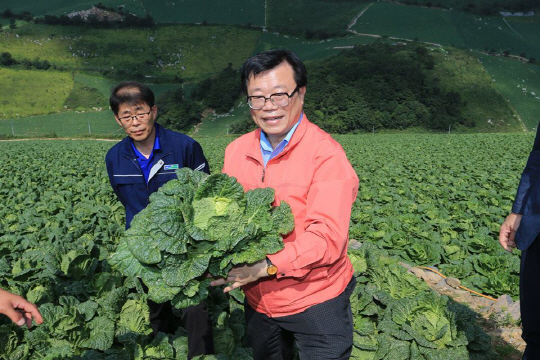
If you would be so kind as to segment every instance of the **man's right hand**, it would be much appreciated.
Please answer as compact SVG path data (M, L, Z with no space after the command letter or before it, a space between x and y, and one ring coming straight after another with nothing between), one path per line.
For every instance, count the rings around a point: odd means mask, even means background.
M37 307L20 296L11 293L4 290L0 289L0 313L7 316L16 324L20 326L25 324L29 329L32 325L32 319L34 319L37 324L42 324L43 319Z
M520 224L521 219L522 215L514 213L510 213L507 217L503 223L500 228L499 237L499 241L502 247L508 252L512 252L516 246L514 237L517 230Z

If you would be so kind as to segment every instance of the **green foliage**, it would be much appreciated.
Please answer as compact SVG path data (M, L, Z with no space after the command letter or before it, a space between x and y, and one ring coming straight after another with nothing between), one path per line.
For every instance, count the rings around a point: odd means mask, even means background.
M56 71L20 70L11 68L2 68L0 72L0 79L4 89L4 93L0 102L0 119L12 118L24 116L41 114L62 111L64 102L73 88L73 81L71 75L67 73Z
M184 0L180 3L174 2L157 3L150 0L144 0L143 3L147 11L151 12L155 19L156 23L175 23L222 24L252 26L264 26L265 16L264 2L256 0L237 0L233 1L211 0L207 0L203 2L196 0Z
M347 27L356 14L360 12L365 6L369 4L369 1L355 1L347 0L343 1L327 0L298 0L293 2L282 0L271 0L267 2L268 22L267 27L273 30L292 35L306 37L304 38L326 39L331 37L342 36L346 34Z
M518 296L519 250L512 255L505 252L497 242L500 224L510 210L520 176L532 144L532 135L402 135L387 135L340 136L335 138L342 143L359 177L360 183L358 196L353 206L350 234L351 238L371 243L408 263L418 265L435 266L445 275L459 278L465 286L485 294L497 297L503 294L510 294L515 300Z
M449 125L463 124L471 126L460 116L463 105L459 94L453 91L445 92L440 88L430 71L434 65L434 59L422 45L411 49L382 44L356 48L329 59L311 63L309 69L311 81L306 97L305 108L311 120L329 132L344 133L356 130L370 131L374 128L404 129L413 126L422 126L433 129L447 129Z
M527 130L535 129L538 125L538 104L540 104L540 72L539 67L533 64L517 62L514 60L502 57L493 57L480 54L479 58L486 70L493 79L493 86L512 104ZM491 118L495 121L497 118Z
M349 250L350 256L355 259L354 263L358 264L361 258L364 264L360 268L354 267L358 283L351 297L351 305L354 322L354 345L351 359L454 359L475 358L479 356L484 359L495 359L496 355L491 348L490 339L477 324L476 314L464 307L451 301L445 296L440 296L430 290L423 281L410 274L384 251L379 250L371 244L365 244L358 250Z
M202 276L208 273L214 277L226 277L229 270L235 265L263 260L267 254L275 253L283 248L281 236L293 231L294 221L289 206L283 202L277 207L272 208L274 193L272 188L256 189L244 193L243 187L232 177L222 174L209 175L186 168L177 170L178 179L171 180L150 197L150 204L135 216L117 250L108 261L111 265L129 277L140 277L149 289L149 298L158 303L171 300L175 307L182 308L197 304L208 296L209 280Z
M224 113L230 110L238 99L242 92L240 84L240 73L232 68L232 63L229 63L227 68L223 69L215 78L210 78L203 81L194 89L190 95L191 98L198 101L202 101L205 107L214 109L218 113Z
M377 2L367 10L352 28L356 32L364 34L371 34L415 41L419 41L474 50L483 52L493 48L498 53L502 53L506 50L515 55L525 53L537 58L540 56L540 45L527 35L537 34L540 24L536 16L529 19L497 16L479 16L458 11L463 5L452 6L455 11L450 11L437 7L432 8L412 6L404 6L400 4L388 2ZM495 2L489 1L489 9L496 9Z
M188 132L195 125L201 121L202 106L195 102L185 97L183 88L179 87L178 89L164 93L157 101L158 108L160 113L159 118L159 123L170 129L184 132Z
M165 25L150 29L137 28L112 30L77 27L67 27L37 24L27 24L17 29L17 33L11 32L5 34L0 40L0 52L9 51L15 60L39 58L45 60L58 69L73 71L99 72L108 78L122 80L149 77L160 82L172 81L177 77L195 80L202 79L217 73L231 62L236 69L250 55L260 35L260 31L225 26Z
M397 2L409 5L413 5L451 9L456 9L478 15L482 16L497 15L502 11L525 12L540 8L540 6L536 0L510 0L494 1L490 0L470 1L446 0L398 0Z
M231 131L229 131L233 134L244 134L252 131L258 128L258 127L251 117L252 116L245 116L244 118L239 121L235 122L231 127Z
M107 98L100 92L95 88L90 87L86 86L79 82L75 81L73 89L68 97L64 103L64 108L72 110L79 110L97 108L107 108Z
M405 269L386 253L369 244L365 244L358 250L349 250L350 256L354 258L356 264L361 258L365 264L360 268L354 268L358 283L351 297L351 305L354 321L354 345L351 359L455 359L474 358L479 355L486 359L495 359L496 355L491 348L490 339L477 324L476 316L473 312L458 304L454 303L445 296L440 296L432 292L423 281L407 273Z
M358 283L351 300L354 317L354 345L352 358L362 359L437 358L460 359L494 359L488 335L477 326L475 312L445 298L434 297L422 282L406 272L397 262L405 260L406 247L418 241L425 245L427 241L441 245L439 269L446 275L459 278L465 286L496 296L509 292L517 278L518 254L508 255L497 245L498 227L510 208L520 176L533 140L531 134L433 135L337 135L359 177L359 192L353 210L349 237L363 241L362 249L350 252ZM102 161L111 143L84 141L26 141L0 143L0 148L7 156L0 166L0 186L0 287L20 294L37 303L49 322L29 330L12 325L6 317L0 318L0 357L31 359L146 359L156 356L186 359L187 339L184 330L152 339L145 296L138 278L121 276L108 264L109 254L126 249L127 243L117 247L123 232L124 210L112 193ZM228 296L215 288L206 300L214 326L217 354L200 358L215 359L252 359L246 343L241 291ZM223 149L233 138L200 137L200 142L214 172L219 174L223 160ZM230 210L220 200L213 209L216 213ZM114 326L112 345L104 350L111 340L111 322ZM504 358L505 348L494 358ZM441 348L431 349L424 340ZM186 291L196 291L193 282ZM182 246L170 246L176 253ZM495 268L488 277L482 274ZM133 265L142 265L133 258ZM197 265L187 272L196 272ZM103 333L95 331L102 325Z

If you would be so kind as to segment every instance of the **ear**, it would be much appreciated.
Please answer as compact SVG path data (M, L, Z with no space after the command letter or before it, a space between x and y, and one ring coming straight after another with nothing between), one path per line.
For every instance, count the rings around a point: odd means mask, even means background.
M157 105L154 105L151 110L152 110L152 114L154 118L156 117L158 112L158 108Z
M122 128L123 126L123 125L121 121L117 116L115 113L115 119L119 126L120 125Z
M298 90L298 91L302 106L304 103L304 99L306 91L306 86L303 87Z

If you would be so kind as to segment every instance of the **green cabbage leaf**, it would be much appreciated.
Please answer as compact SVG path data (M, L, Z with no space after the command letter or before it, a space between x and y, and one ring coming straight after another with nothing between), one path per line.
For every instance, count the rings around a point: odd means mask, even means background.
M150 197L150 204L133 218L130 229L126 231L115 252L109 257L109 263L127 277L139 277L148 288L148 297L159 304L170 300L177 309L195 305L207 297L210 280L206 278L206 273L216 277L225 277L233 266L246 263L253 263L264 259L266 255L278 252L283 248L282 236L291 232L294 227L294 219L289 205L284 202L273 208L274 190L270 188L259 188L245 192L242 186L236 179L225 174L208 175L188 168L177 170L177 178L168 182Z

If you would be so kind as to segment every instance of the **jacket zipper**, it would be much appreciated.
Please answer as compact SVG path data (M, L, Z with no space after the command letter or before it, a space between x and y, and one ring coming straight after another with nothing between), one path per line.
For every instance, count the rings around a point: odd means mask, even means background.
M265 172L266 168L265 166L263 169L261 182L265 183L264 182L265 176Z

